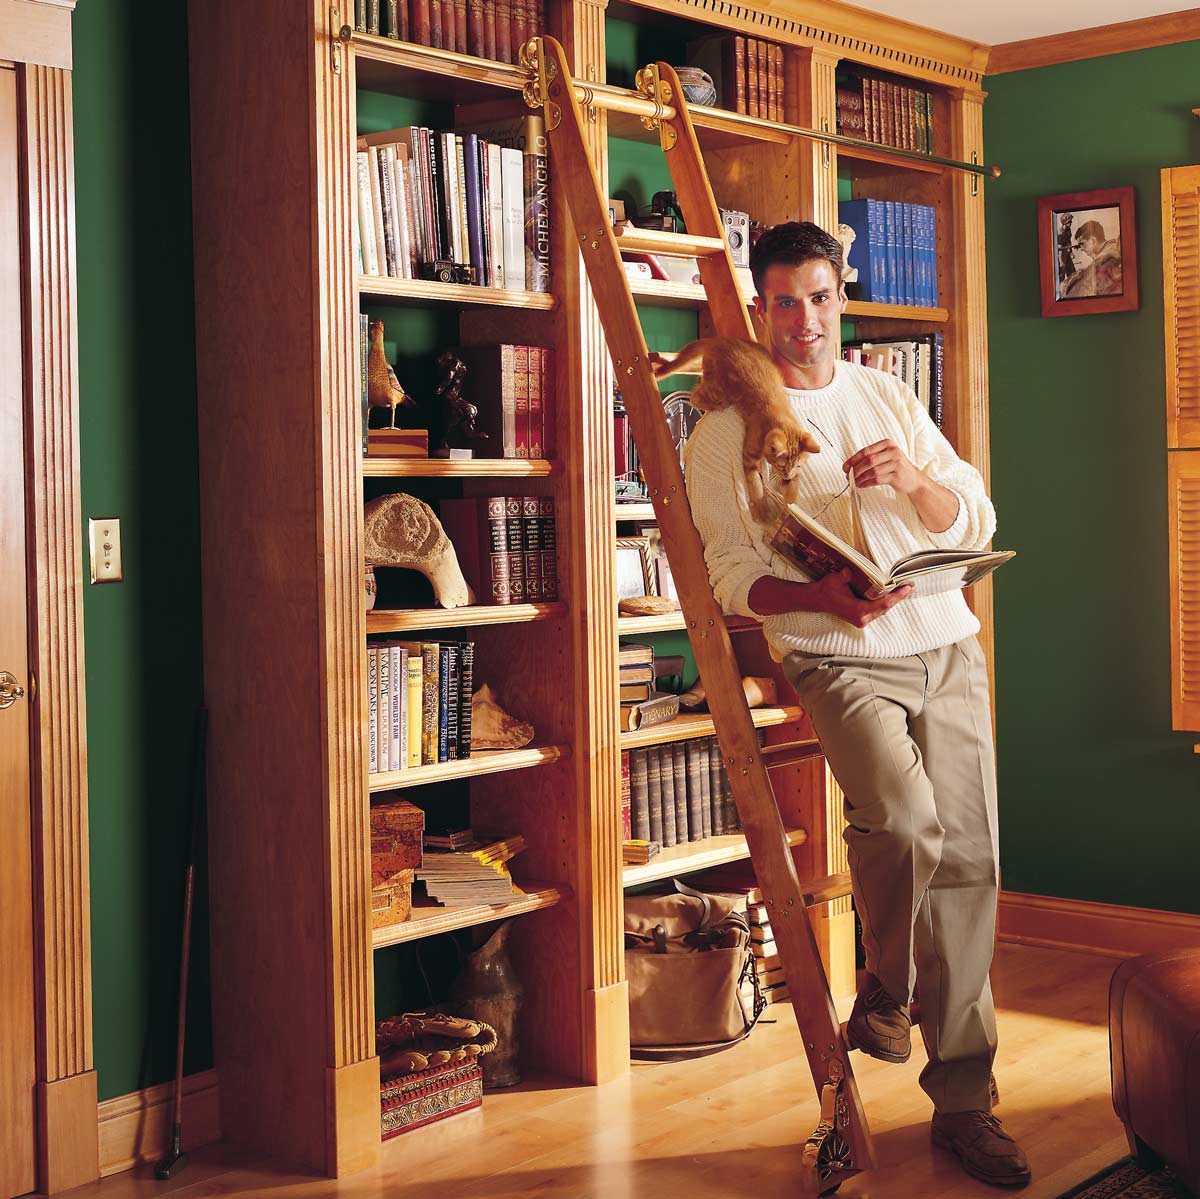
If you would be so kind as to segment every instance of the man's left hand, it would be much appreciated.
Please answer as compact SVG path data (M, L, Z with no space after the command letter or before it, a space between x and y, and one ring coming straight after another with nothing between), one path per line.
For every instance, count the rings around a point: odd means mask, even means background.
M927 477L915 467L893 440L882 440L859 450L843 463L843 470L848 474L852 474L856 486L861 488L889 485L900 494L911 496L928 483Z

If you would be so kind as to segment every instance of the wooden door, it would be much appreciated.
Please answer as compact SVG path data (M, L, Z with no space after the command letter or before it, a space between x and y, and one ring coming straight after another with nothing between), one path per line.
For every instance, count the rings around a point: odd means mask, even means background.
M18 125L16 71L0 67L0 830L0 1026L0 1199L24 1194L35 1189L35 1054L30 755L25 494L18 198Z

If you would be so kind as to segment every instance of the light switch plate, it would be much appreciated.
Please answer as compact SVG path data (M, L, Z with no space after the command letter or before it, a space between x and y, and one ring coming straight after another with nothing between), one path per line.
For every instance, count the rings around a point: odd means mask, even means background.
M89 518L89 535L91 583L117 583L123 580L120 526L119 518L113 517Z

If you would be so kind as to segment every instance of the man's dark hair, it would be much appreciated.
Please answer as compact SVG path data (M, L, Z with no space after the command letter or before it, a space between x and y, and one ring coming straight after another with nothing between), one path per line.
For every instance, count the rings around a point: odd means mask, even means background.
M750 254L750 267L756 289L762 296L766 272L774 264L797 266L819 258L828 261L840 283L844 261L841 243L816 224L809 222L789 222L776 225L766 230L753 245Z
M1084 241L1089 238L1095 238L1102 243L1106 241L1105 233L1101 223L1093 219L1082 224L1075 232L1075 244L1081 246Z

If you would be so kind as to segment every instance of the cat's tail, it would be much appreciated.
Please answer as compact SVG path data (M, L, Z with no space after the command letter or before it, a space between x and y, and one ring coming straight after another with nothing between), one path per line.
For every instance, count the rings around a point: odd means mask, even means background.
M674 374L697 373L697 368L702 366L707 339L699 339L689 343L675 353L652 352L649 356L655 379L660 380Z

